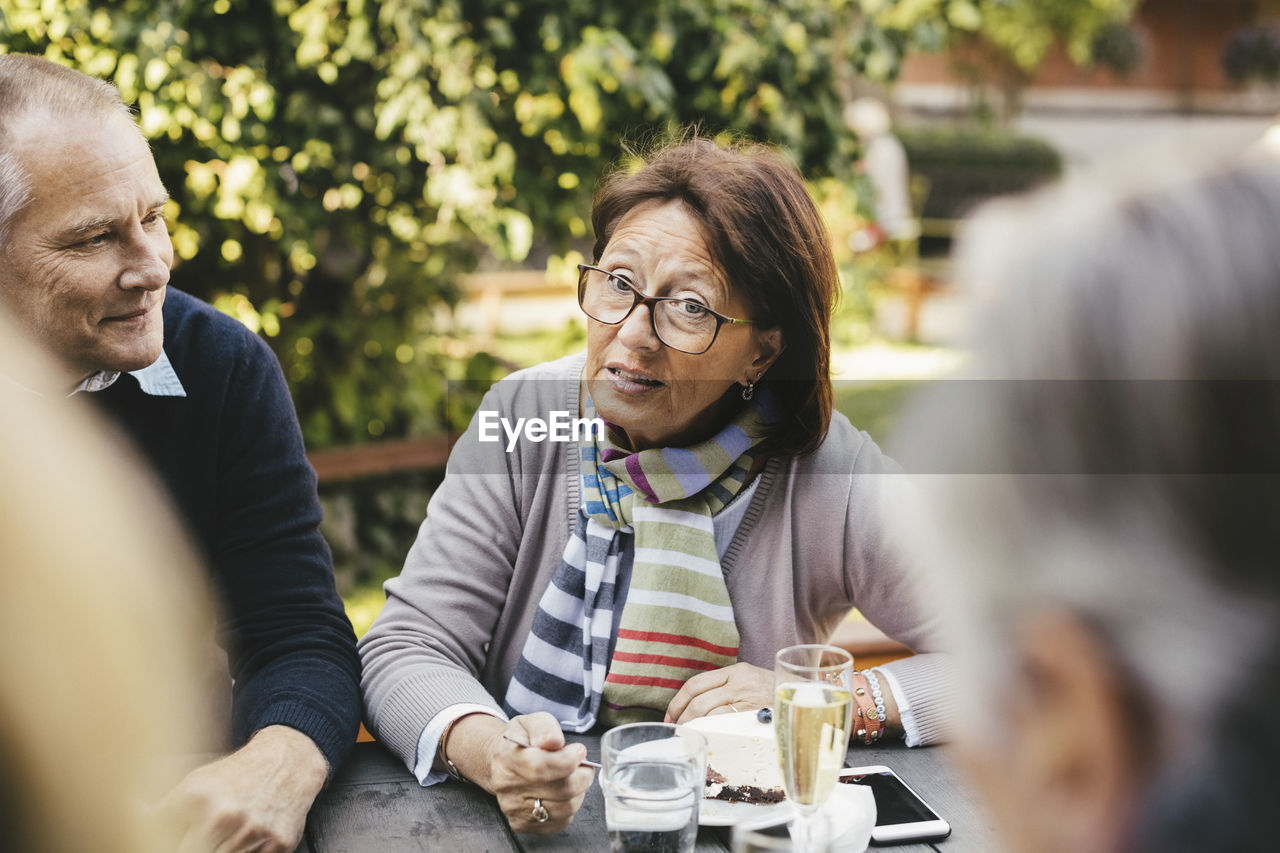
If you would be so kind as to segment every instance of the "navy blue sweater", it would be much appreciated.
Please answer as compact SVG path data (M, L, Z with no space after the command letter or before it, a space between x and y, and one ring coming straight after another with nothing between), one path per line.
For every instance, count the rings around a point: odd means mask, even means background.
M232 741L238 746L259 729L275 724L289 725L313 738L336 772L353 744L360 716L359 667L353 631L334 586L331 553L318 528L321 517L315 474L307 459L295 411L278 362L264 342L238 322L170 286L163 306L165 351L185 389L186 397L148 396L128 373L93 398L134 440L156 468L198 544L202 546L220 598L219 641L227 651L232 674Z

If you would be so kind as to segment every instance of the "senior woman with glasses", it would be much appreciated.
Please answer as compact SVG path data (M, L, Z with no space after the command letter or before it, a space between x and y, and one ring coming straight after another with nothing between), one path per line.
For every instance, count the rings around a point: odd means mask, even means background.
M602 181L593 204L594 262L580 269L578 299L589 320L587 352L513 374L492 388L457 447L400 577L387 583L387 606L361 645L368 722L426 785L454 774L492 791L516 831L552 832L568 825L592 779L581 745L566 746L563 732L646 719L675 721L771 704L773 653L789 644L824 641L855 604L879 627L919 651L932 647L933 620L918 603L919 591L881 533L879 509L895 470L870 439L833 411L829 366L829 319L839 284L825 228L795 169L761 146L728 148L694 137L661 150L636 172L617 171ZM945 661L925 653L858 677L868 692L878 682L885 713L857 732L868 743L888 732L914 743L936 740L942 727ZM559 430L545 428L571 416L576 428Z

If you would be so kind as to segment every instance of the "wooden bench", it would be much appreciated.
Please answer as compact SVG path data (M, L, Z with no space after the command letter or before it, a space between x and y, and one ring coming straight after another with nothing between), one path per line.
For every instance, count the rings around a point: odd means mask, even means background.
M312 451L307 455L322 485L367 477L412 471L444 470L454 438L445 434L421 438L390 439L372 443Z

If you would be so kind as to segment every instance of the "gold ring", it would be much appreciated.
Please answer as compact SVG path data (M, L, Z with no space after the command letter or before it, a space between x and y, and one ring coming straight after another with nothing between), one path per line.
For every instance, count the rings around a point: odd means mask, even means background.
M732 703L726 703L731 710L737 714L738 710Z
M532 813L532 819L540 824L548 821L550 816L546 808L544 807L540 798L535 798Z

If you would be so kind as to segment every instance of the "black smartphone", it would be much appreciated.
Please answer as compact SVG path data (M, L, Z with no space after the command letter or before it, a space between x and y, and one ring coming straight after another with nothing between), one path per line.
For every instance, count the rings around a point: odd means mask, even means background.
M877 807L876 824L872 831L871 842L877 846L942 839L950 834L952 827L886 765L842 769L839 781L848 784L860 784L871 788Z

